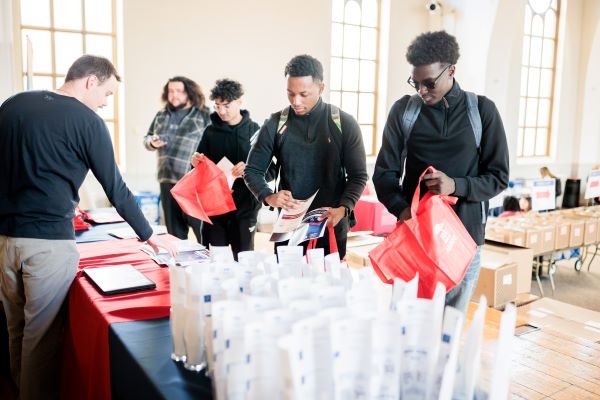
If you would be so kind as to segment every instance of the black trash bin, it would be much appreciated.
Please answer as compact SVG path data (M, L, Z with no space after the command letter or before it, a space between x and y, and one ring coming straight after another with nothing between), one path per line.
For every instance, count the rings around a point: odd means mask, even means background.
M566 180L563 196L562 208L574 208L579 206L580 191L580 187L581 179L574 179L570 178Z

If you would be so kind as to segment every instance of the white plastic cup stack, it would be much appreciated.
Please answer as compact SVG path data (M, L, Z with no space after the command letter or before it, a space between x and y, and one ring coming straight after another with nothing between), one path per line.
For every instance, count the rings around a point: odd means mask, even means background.
M205 323L201 293L202 287L202 273L207 270L207 264L196 264L188 266L185 273L186 279L185 310L185 321L184 338L186 353L186 360L184 365L186 369L194 371L200 371L206 366Z
M171 304L170 315L171 329L173 344L173 350L170 357L175 361L186 362L186 353L184 335L186 315L185 314L185 288L186 282L185 267L169 265L170 285L170 296Z

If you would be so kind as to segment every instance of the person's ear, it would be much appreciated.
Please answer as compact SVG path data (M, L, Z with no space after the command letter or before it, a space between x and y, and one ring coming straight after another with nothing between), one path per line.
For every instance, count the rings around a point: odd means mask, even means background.
M88 89L97 86L99 83L97 76L93 75L91 75L87 77L86 82L86 88Z
M448 69L449 70L448 72L448 76L452 78L453 76L454 78L455 71L455 67L456 69L455 65L451 65Z
M319 95L322 95L323 91L324 91L325 85L323 82L320 82L319 85Z

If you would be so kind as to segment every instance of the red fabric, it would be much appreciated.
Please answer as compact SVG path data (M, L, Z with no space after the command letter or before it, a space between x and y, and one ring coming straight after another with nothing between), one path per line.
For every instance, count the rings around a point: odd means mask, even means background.
M413 197L411 207L412 218L401 224L379 245L369 254L374 270L384 282L392 283L394 276L407 281L419 274L419 298L432 298L438 281L443 283L448 291L461 281L475 254L477 246L464 226L451 207L457 201L456 197L428 193L420 200L420 183L424 173L436 171L430 166L421 176Z
M397 218L386 209L384 205L377 200L376 196L367 196L363 195L357 202L354 208L354 212L357 222L355 226L351 228L351 232L364 231L373 231L373 234L378 235L387 234L393 231L396 225Z
M221 215L237 209L232 196L232 191L229 187L226 176L212 161L205 157L203 161L182 178L171 190L172 195L185 213L191 216L202 220L212 224L209 216Z
M116 322L159 318L169 316L170 301L169 294L169 280L168 269L160 267L139 249L141 243L135 239L126 240L99 242L77 245L81 255L78 274L70 290L69 299L69 322L65 342L61 399L111 399L110 379L108 333L109 324ZM131 264L156 283L156 290L106 296L101 295L81 273L81 269L126 263Z

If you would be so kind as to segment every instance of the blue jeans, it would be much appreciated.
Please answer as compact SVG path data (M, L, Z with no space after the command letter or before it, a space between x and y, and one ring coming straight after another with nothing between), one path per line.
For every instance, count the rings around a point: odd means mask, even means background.
M453 307L465 314L473 292L478 280L481 265L480 258L481 246L478 246L474 257L462 281L455 287L446 294L445 304Z

